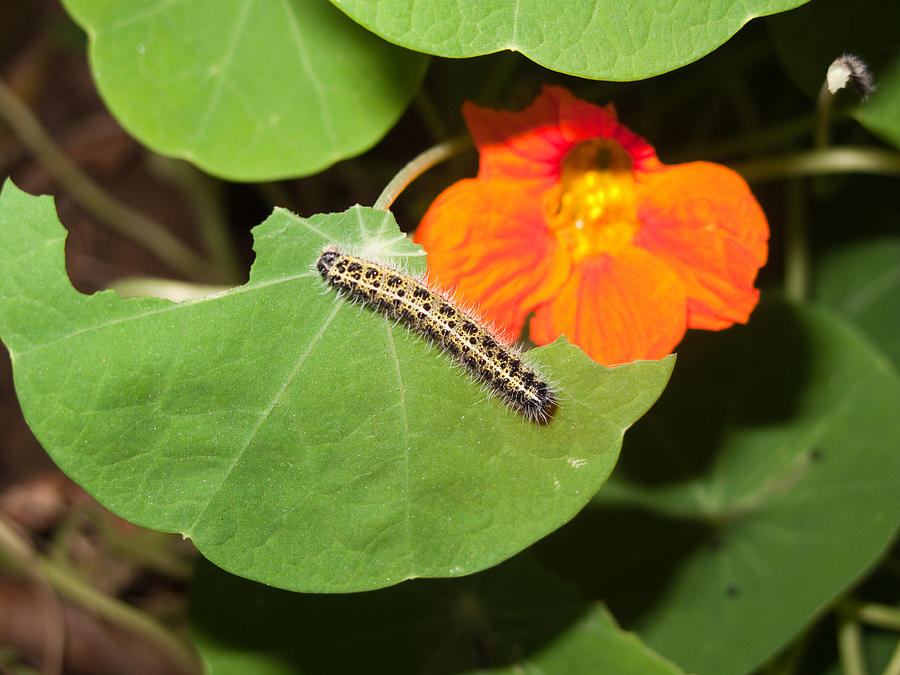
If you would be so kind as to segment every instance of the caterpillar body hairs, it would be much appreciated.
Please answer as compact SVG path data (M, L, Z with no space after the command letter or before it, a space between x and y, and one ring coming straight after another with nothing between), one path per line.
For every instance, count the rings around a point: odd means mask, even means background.
M387 317L401 322L440 348L486 386L488 390L530 420L540 423L550 421L558 399L551 387L533 368L526 364L517 349L506 345L471 315L458 307L443 294L430 288L420 280L384 265L340 252L336 246L330 245L324 248L317 261L316 268L325 281L347 297L370 307Z

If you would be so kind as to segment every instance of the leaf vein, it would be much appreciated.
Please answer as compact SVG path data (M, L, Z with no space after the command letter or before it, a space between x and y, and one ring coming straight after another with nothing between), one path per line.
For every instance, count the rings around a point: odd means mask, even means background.
M293 368L280 387L272 397L268 405L261 413L257 422L251 429L246 440L226 471L218 486L212 490L206 502L199 511L197 517L186 531L187 537L195 529L215 497L227 481L236 466L237 466L258 432L299 372L316 345L320 342L323 336L344 303L337 303L331 313L322 324L319 330L309 343L306 350L301 354Z

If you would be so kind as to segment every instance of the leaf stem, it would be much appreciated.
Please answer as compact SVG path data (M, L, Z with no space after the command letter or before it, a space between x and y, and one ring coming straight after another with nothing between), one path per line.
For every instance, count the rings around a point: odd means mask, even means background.
M30 548L4 521L0 518L0 553L6 553L0 559L10 559L33 580L43 596L41 600L46 604L48 621L45 630L43 656L44 662L43 672L51 675L62 672L65 643L65 618L62 603L46 576L42 573Z
M103 594L82 581L63 565L41 556L4 520L0 517L0 550L19 568L27 573L38 582L47 584L79 605L106 620L132 632L159 646L177 664L186 672L200 673L200 667L196 657L189 646L156 621L126 604Z
M787 297L797 302L803 301L807 297L809 281L809 246L806 230L802 186L797 179L801 176L857 172L900 176L900 153L877 148L845 146L817 149L746 162L731 166L749 182L777 179L792 179L787 187L785 244L785 290Z
M388 210L399 195L410 183L423 173L439 163L459 153L471 145L468 135L462 135L438 144L421 153L403 167L386 186L374 204L375 209Z
M877 603L866 603L858 606L857 611L857 615L859 620L870 625L893 631L900 632L900 608Z
M807 297L809 282L809 253L806 232L805 196L802 183L795 178L786 185L785 212L785 269L784 273L785 293L787 298L797 303L802 303Z
M811 175L850 173L863 173L893 175L900 175L900 153L878 148L851 146L842 146L794 153L757 160L752 160L732 165L733 169L739 173L749 182L757 182Z
M866 675L867 671L862 652L862 636L860 626L853 615L839 612L838 635L838 650L843 674L848 675Z
M0 79L0 115L41 165L86 211L115 231L139 243L173 269L193 280L203 279L208 272L208 265L205 259L195 253L167 230L151 219L116 200L103 190L60 150L29 108Z
M189 299L198 299L229 290L232 286L226 285L204 285L169 279L150 277L129 277L122 279L117 279L107 286L123 298L144 297L153 297L167 299L173 302L182 302Z

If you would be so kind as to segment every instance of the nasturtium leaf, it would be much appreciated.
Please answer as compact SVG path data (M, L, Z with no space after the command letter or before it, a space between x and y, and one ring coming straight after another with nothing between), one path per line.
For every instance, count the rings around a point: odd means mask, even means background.
M669 71L696 60L717 48L753 18L787 10L803 4L806 0L710 0L700 3L669 3L665 6L656 0L567 0L564 5L546 0L466 0L451 2L444 0L331 0L334 4L365 27L388 40L411 49L446 57L470 57L505 50L518 51L548 69L588 78L620 81L641 79Z
M254 231L256 259L247 284L216 295L177 304L155 298L123 299L109 291L86 296L71 288L63 269L63 234L49 197L30 197L8 182L0 201L0 335L11 353L17 390L25 416L39 440L62 469L115 513L140 525L187 535L210 560L235 573L291 590L344 592L375 588L419 576L458 576L489 567L512 555L571 519L603 484L616 461L624 431L651 406L667 382L675 357L603 369L563 339L530 354L560 388L560 403L549 425L530 423L478 388L437 350L381 316L335 296L312 267L324 245L333 241L408 263L410 272L424 271L424 252L401 235L390 213L362 208L302 219L279 208Z
M861 328L894 364L900 372L900 290L900 237L888 237L842 245L818 259L813 267L814 275L813 291L815 298L831 307Z
M250 2L246 0L193 0L189 2L161 2L157 0L64 0L64 6L89 35L91 66L99 91L118 121L143 143L160 153L190 160L212 174L235 180L267 180L315 173L337 161L358 154L375 144L398 119L420 84L427 62L426 57L392 46L354 24L325 0L285 0L278 2Z
M900 55L897 27L900 23L900 3L877 0L861 0L851 3L840 0L816 0L799 10L771 19L769 26L780 60L790 75L810 97L814 97L824 83L828 67L837 58L846 53L856 54L865 60L871 68L877 89L868 100L859 101L859 94L851 87L839 93L838 103L854 102L852 115L868 129L896 146L900 147Z
M642 675L676 675L683 672L648 649L635 635L623 632L603 606L583 601L573 587L534 562L526 553L491 570L462 579L426 580L363 594L335 596L288 593L236 578L208 565L201 565L191 587L191 618L193 641L210 670L218 675L238 674L273 675L388 673L399 675L418 673L490 673L494 674L539 673Z
M721 333L695 334L679 347L679 360L673 380L655 409L630 432L614 475L581 516L538 548L580 584L587 597L604 599L623 626L635 630L650 647L698 675L726 675L753 672L877 563L896 534L900 518L900 415L900 383L893 368L854 328L829 311L775 303L758 307L748 325Z

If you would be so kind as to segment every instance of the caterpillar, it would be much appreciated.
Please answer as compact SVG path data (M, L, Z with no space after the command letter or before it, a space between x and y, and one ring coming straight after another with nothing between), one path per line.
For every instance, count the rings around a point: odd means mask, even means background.
M316 263L317 271L328 284L350 299L370 307L387 317L399 321L437 346L487 387L489 391L531 421L544 424L551 419L557 403L557 397L551 387L533 368L526 364L518 350L505 344L473 316L456 306L449 298L417 279L384 265L340 252L336 246L328 245L322 251Z

